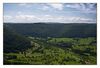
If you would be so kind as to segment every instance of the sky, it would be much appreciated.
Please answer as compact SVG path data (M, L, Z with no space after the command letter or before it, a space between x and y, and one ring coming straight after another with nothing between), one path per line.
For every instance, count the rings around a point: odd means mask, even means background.
M97 11L96 12L97 8L97 4L95 3L5 3L3 4L4 8L3 9L4 13L3 18L4 18L4 22L17 23L31 23L44 22L48 22L55 23L53 22L60 23L96 23Z

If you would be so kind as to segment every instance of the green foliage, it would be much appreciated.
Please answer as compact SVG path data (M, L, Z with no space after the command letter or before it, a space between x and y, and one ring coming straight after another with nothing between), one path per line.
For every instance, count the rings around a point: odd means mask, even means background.
M96 64L96 46L94 45L89 45L89 44L96 39L92 38L90 39L86 38L82 38L78 39L78 41L77 39L71 38L64 38L64 40L66 43L70 42L75 44L72 44L72 47L63 47L62 45L62 48L54 44L54 42L51 42L45 43L45 42L38 39L31 38L31 41L33 41L31 45L33 46L32 48L28 48L26 51L17 53L4 53L4 64L27 64L42 65L46 64L49 65L60 65L58 64L67 65L65 64L70 65L74 64L72 65L85 64ZM83 39L83 40L88 39L87 41L91 40L91 42L89 42L87 46L84 41L84 45L80 43L81 44L79 44L72 42L70 41L74 41L76 42L76 39L77 41L77 42L81 42L79 41L82 40ZM63 39L63 38L51 38L53 39L57 39L57 42L55 43L57 43L61 42ZM65 39L72 39L69 41L67 41ZM50 41L49 39L48 41ZM63 41L62 43L64 43ZM52 45L50 44L52 43ZM59 39L59 42L58 41Z
M25 64L43 65L60 65L58 64L65 65L75 65L88 64L92 65L93 64L97 64L97 57L96 34L96 24L47 24L41 23L43 24L38 23L38 24L4 24L4 64L16 64L20 65Z
M56 43L62 42L66 42L64 43L69 42L74 42L73 38L51 38L53 39L49 40L49 42L55 43L55 39L56 41Z

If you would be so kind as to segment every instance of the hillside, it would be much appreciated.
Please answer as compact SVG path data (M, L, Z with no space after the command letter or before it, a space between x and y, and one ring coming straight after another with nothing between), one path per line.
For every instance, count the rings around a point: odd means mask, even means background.
M31 36L35 37L33 36L38 37L96 37L96 24L88 24L84 23L86 24L81 23L77 23L73 24L75 23L70 24L60 23L4 23L4 27L10 28L11 30L15 31L20 34L27 36Z
M4 36L3 34L4 38L4 42L3 40L4 44L4 52L7 53L12 52L16 52L25 51L27 49L32 47L30 44L30 40L27 38L13 31L12 31L5 27L4 30Z
M88 65L92 65L97 64L97 48L96 31L96 24L73 24L55 23L51 23L53 24L47 23L23 23L17 24L19 23L4 23L4 30L3 28L4 34L4 42L3 40L4 48L4 64L9 65L7 64L12 65L12 64L19 65L27 64L30 65L74 65L81 65L83 64Z

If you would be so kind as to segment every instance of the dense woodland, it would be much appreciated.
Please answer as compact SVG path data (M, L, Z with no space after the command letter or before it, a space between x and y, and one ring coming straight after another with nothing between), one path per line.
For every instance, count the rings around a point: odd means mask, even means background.
M82 65L80 64L88 65L92 65L97 64L97 47L96 30L96 24L86 24L80 23L82 24L76 23L77 24L71 23L73 24L55 23L28 23L19 23L21 24L15 23L4 23L4 36L4 64L14 64L23 65L21 64L45 65L45 64L48 65Z

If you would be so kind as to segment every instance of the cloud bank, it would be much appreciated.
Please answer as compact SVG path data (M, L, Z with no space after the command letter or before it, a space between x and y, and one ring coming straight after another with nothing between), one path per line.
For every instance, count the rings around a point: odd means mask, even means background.
M34 23L39 22L52 22L65 23L95 23L96 21L96 20L89 18L80 17L76 17L62 16L57 16L45 15L41 16L29 15L19 15L15 16L11 17L13 16L4 16L4 22L13 22L18 23L16 22L23 23L27 23L28 22L33 23L36 22Z

